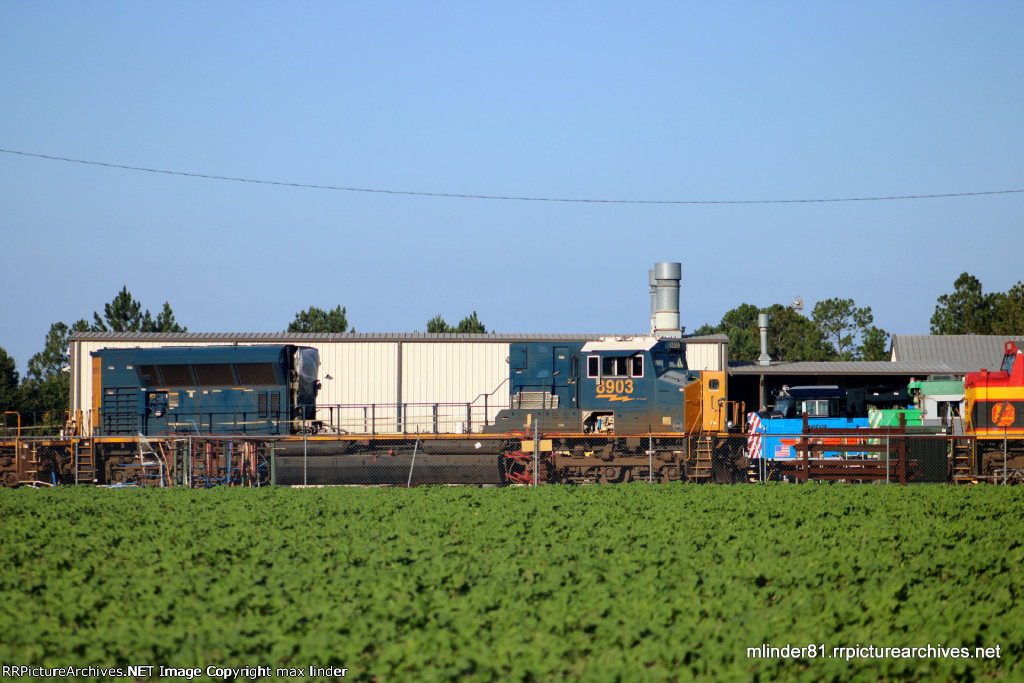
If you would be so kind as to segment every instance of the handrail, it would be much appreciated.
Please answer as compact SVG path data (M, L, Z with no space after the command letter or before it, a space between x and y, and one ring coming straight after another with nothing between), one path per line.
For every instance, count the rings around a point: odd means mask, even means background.
M259 418L255 411L240 413L234 410L214 411L173 411L167 418L167 434L202 436L214 431L221 433L236 433L233 428L239 428L247 434L271 436L278 433L298 433L306 426L319 421L318 429L337 434L406 433L461 433L459 425L469 423L475 428L491 423L491 415L509 406L487 402L486 398L494 394L482 394L471 402L411 402L380 404L316 404L315 419L292 418L286 409L275 415ZM103 413L102 409L90 409L82 413L80 424L93 423L102 424L103 420L96 417ZM141 423L136 415L134 430L120 435L133 437Z
M14 415L17 419L17 424L15 436L15 440L20 439L21 429L21 418L20 413L13 411L3 411L4 421L5 426L6 424L6 415Z

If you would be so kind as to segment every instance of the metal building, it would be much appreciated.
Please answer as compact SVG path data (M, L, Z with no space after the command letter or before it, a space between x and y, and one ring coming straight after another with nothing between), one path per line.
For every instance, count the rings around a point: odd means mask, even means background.
M478 431L509 403L509 344L517 342L583 342L616 335L471 334L273 333L230 334L224 333L132 333L86 332L72 335L70 352L71 366L70 411L87 413L92 405L93 383L91 353L103 348L273 344L292 344L317 348L321 360L317 418L335 433L458 432ZM728 338L723 335L685 338L688 367L693 370L726 370Z

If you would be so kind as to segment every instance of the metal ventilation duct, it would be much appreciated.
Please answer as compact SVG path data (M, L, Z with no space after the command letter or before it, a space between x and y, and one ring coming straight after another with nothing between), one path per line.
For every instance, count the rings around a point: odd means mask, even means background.
M679 300L681 273L681 263L656 263L653 272L653 276L656 286L652 305L654 317L654 335L664 337L682 337L682 330L680 323Z

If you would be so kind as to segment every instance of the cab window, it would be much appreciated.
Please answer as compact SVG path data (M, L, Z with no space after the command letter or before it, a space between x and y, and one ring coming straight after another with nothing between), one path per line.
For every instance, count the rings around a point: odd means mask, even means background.
M629 359L626 357L606 357L602 359L601 376L628 376L628 363Z
M803 412L806 412L810 416L826 417L829 413L828 406L828 400L809 400L803 402Z

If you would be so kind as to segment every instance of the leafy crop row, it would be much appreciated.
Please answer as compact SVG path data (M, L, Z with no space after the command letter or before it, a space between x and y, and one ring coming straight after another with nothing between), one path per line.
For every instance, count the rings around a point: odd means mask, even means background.
M728 487L630 484L613 486L520 488L111 490L80 488L0 491L0 663L50 666L342 666L357 680L686 680L693 678L843 680L983 678L992 675L1022 676L1024 530L1020 522L1024 489L998 487L778 485ZM1001 646L1000 659L911 658L907 659L747 658L747 649L765 644L844 646Z

